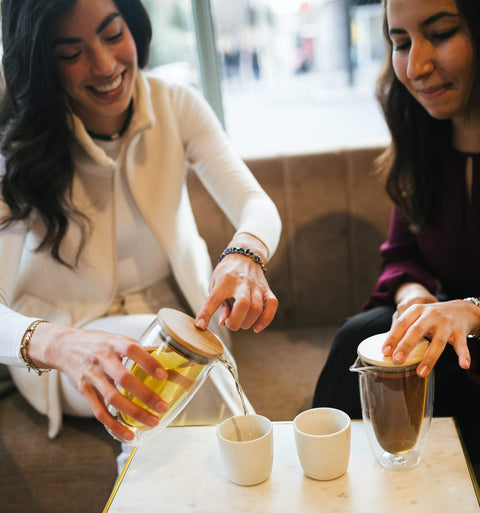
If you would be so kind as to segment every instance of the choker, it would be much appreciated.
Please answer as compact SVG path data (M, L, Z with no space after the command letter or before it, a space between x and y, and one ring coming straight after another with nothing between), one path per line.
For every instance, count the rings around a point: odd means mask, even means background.
M114 134L98 134L87 130L87 132L91 138L103 141L113 141L117 140L122 137L127 130L130 124L132 118L133 112L133 102L131 101L129 105L127 113L127 117L123 126L120 131Z

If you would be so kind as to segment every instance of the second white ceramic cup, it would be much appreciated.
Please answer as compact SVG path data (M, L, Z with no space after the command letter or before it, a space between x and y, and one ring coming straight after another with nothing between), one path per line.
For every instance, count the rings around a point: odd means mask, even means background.
M351 440L351 420L345 412L332 408L313 408L305 411L296 416L293 423L297 451L301 466L306 475L317 480L329 480L337 478L345 473L349 463Z
M225 420L217 427L217 438L224 467L228 478L234 483L245 486L255 485L264 481L270 476L273 463L273 430L271 421L262 415L240 415Z

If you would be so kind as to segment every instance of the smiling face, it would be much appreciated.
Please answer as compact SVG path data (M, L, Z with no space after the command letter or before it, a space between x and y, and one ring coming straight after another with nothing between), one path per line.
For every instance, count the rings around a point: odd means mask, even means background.
M125 21L122 17L113 0L78 0L70 13L60 21L55 31L53 53L61 85L68 94L73 110L81 118L88 130L99 133L112 134L119 131L125 122L138 68L135 42Z
M470 34L464 20L460 16L455 0L387 0L387 16L389 35L392 42L392 59L395 75L411 94L427 111L435 119L452 119L454 123L464 121L467 117L466 109L473 83L474 69L473 63L474 51Z

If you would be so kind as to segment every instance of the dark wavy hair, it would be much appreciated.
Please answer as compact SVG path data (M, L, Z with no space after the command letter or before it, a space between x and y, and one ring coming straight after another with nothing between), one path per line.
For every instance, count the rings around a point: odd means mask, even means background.
M387 191L392 200L396 204L411 223L419 227L426 226L432 223L439 191L448 165L451 160L453 147L452 140L453 132L451 120L436 120L416 101L395 75L392 63L392 44L390 40L386 8L388 0L384 0L384 10L383 27L387 48L386 57L383 68L377 81L376 96L382 109L393 141L377 161L377 168L385 177ZM480 0L456 0L457 7L469 30L474 50L474 77L467 108L478 107L480 100Z
M26 220L33 214L38 215L45 225L45 233L36 251L44 249L50 250L52 258L72 268L72 263L64 261L60 255L60 246L71 221L79 223L83 236L77 255L77 262L88 233L88 219L73 207L71 199L74 165L70 147L73 136L69 128L67 96L60 86L52 53L54 25L72 10L78 0L2 0L1 11L2 21L3 59L2 59L5 89L0 107L0 150L5 159L5 168L1 183L3 199L10 209L9 215L0 221L3 228L15 221ZM147 63L152 33L150 19L140 0L113 0L128 25L136 44L139 67L143 68Z

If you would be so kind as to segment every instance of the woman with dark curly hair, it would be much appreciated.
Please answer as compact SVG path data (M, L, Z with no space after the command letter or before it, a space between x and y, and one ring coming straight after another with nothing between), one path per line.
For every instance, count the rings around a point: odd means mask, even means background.
M480 399L478 364L480 323L480 272L477 260L480 248L480 3L476 0L384 0L384 29L387 45L387 61L378 81L377 94L393 140L378 162L379 169L386 175L386 188L394 204L388 240L380 247L383 264L382 273L362 313L346 320L338 332L316 388L314 406L337 406L356 418L361 416L357 376L348 370L355 359L357 346L364 339L375 334L388 332L383 348L383 353L401 364L423 336L431 341L417 372L421 376L426 377L435 366L435 416L456 416L473 462L480 462L479 423L475 405Z
M164 412L165 402L137 379L132 380L122 362L124 357L132 358L151 375L162 379L167 374L158 362L135 341L161 306L175 307L196 315L196 327L204 330L217 310L219 324L233 330L253 328L259 332L271 322L278 304L266 281L264 264L276 249L281 226L277 210L240 159L233 152L215 116L202 97L191 88L157 79L140 70L147 64L152 24L140 0L2 0L3 67L5 86L0 114L1 184L0 223L0 362L8 364L18 389L35 408L49 417L49 435L54 436L60 430L62 414L94 415L120 439L132 439L132 433L114 420L106 408L104 400L141 422L154 427L159 419L119 393L116 383L126 388L154 411ZM237 230L227 248L213 271L206 245L198 234L186 187L186 171L192 168ZM223 409L217 395L228 403L236 393L232 384L213 374L217 397L204 393L204 401L195 401L200 417L189 421L209 422Z

